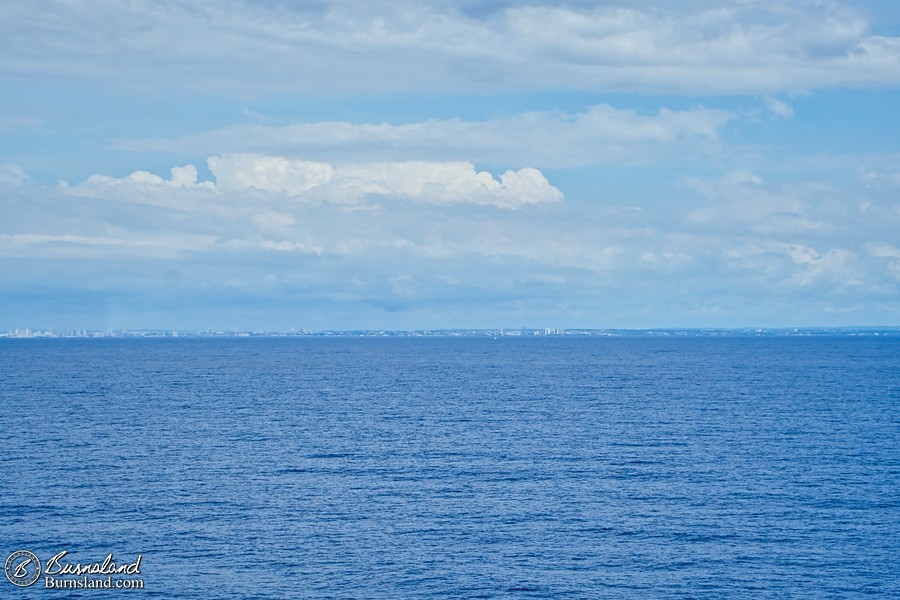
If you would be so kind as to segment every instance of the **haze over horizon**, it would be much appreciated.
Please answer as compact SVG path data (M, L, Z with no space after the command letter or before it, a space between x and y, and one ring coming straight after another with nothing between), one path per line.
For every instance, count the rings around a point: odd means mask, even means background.
M0 328L238 330L332 329L770 327L897 326L900 318L900 6L884 0L625 2L285 2L141 0L125 3L40 1L0 5Z

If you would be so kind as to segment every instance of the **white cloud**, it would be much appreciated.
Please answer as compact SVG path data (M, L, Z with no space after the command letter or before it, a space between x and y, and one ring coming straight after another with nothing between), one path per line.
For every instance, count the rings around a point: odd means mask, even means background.
M198 171L194 165L186 165L182 167L175 167L170 170L170 178L166 179L146 171L136 171L123 178L118 178L102 175L94 175L90 177L79 188L83 190L88 190L92 188L97 188L121 186L126 186L144 189L150 189L157 187L191 189L197 188L208 189L214 189L211 181L198 182Z
M32 233L0 234L0 255L9 257L26 258L86 258L133 257L176 258L186 251L200 251L212 249L216 241L214 237L183 232L174 233L162 232L145 233L113 227L107 227L108 231L97 235L84 235L76 233Z
M900 248L886 243L872 243L867 245L867 249L870 255L875 257L884 258L900 259Z
M458 160L462 159L503 164L528 164L540 167L569 167L608 162L642 163L666 153L688 154L717 140L720 128L735 117L732 112L701 107L680 111L663 108L653 114L641 114L635 111L599 104L579 113L567 113L560 111L530 112L484 121L466 121L458 119L432 120L402 124L378 123L357 124L337 121L302 123L283 126L241 125L175 139L120 140L114 147L125 150L212 152L276 152L340 156L344 160L353 157L358 160Z
M766 103L769 110L775 117L787 119L793 117L794 112L792 107L785 102L774 97L766 97Z
M400 163L375 163L338 167L332 185L335 193L342 196L355 193L402 197L438 203L472 202L476 204L491 205L507 208L515 208L525 205L562 200L562 193L550 184L539 170L532 168L524 168L517 171L509 170L501 175L499 181L488 172L475 170L474 164L463 162L430 163L426 162L404 162ZM328 194L332 189L326 189L323 193Z
M724 257L731 265L744 271L759 288L780 293L790 293L800 289L816 287L824 296L843 289L864 287L879 276L860 260L858 252L844 247L834 247L818 248L810 244L781 242L773 239L745 239L737 244L731 243Z
M688 222L709 229L726 229L733 234L747 234L774 236L788 236L805 235L837 226L834 214L856 212L856 206L843 203L836 205L833 199L835 192L826 185L814 182L786 185L772 184L753 174L745 171L734 171L715 183L688 178L685 183L688 187L701 193L710 201L706 206L690 211L687 215Z
M308 93L360 91L453 91L461 87L481 90L571 88L601 91L672 92L694 94L766 93L839 85L879 85L900 83L900 39L872 34L861 6L847 1L786 1L707 0L690 2L628 1L560 5L554 2L478 6L469 3L342 0L325 3L251 2L236 0L200 4L186 0L111 2L36 0L0 4L0 70L10 73L53 73L136 86L200 89L266 89Z
M885 270L895 281L900 282L900 248L888 243L880 242L866 244L866 250L870 257L881 259L885 262Z
M334 179L334 168L327 163L287 159L282 157L245 154L228 154L210 157L207 162L210 169L216 178L216 187L223 190L243 190L254 188L264 191L285 193L289 195L301 195L312 189L328 183Z
M439 204L468 203L514 209L528 205L562 200L563 194L547 180L539 170L532 168L505 171L498 179L486 171L477 171L471 162L429 162L419 161L368 163L336 165L267 155L234 153L210 157L207 163L216 180L197 182L197 169L192 165L172 169L171 176L168 180L145 171L137 171L123 178L95 175L67 190L77 195L98 195L110 189L132 189L139 200L146 199L149 191L174 189L214 191L223 194L256 190L278 196L327 203L357 203L371 196L388 197ZM185 206L184 198L173 199L171 194L151 195L150 202ZM275 219L272 212L255 218L270 225Z
M29 176L27 174L19 165L13 164L4 164L0 166L0 185L5 185L20 186L29 180Z
M859 285L857 273L859 269L854 264L857 257L856 253L844 248L832 248L822 252L808 246L792 245L784 249L787 253L800 268L800 271L793 276L792 281L804 286L823 280L830 285L842 287Z
M867 169L861 173L861 178L864 182L873 186L884 187L900 187L900 172L887 173L879 172ZM897 156L892 156L891 160L897 160Z
M34 130L43 124L43 120L35 116L10 114L2 114L0 117L0 133L7 133Z

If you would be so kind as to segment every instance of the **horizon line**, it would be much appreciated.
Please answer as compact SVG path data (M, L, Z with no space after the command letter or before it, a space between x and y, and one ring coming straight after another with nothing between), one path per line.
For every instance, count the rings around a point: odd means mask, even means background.
M844 326L789 326L767 327L758 326L730 327L677 326L632 328L612 327L592 327L542 328L526 327L513 328L503 327L472 328L369 329L365 328L308 330L303 328L282 330L226 329L124 328L89 329L85 328L44 329L14 328L0 331L0 339L53 339L70 338L85 339L108 338L176 338L315 337L538 337L591 336L600 337L638 335L679 335L694 336L727 335L738 336L852 334L866 333L875 335L882 334L900 333L900 325L848 325Z

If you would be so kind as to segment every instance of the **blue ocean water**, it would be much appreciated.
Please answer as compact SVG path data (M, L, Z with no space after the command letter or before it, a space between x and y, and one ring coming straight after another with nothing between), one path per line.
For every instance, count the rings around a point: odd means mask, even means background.
M119 593L131 597L263 598L568 597L575 598L900 597L900 337L728 338L449 338L10 340L0 342L0 560L23 548L44 559L65 549L74 561L99 562L110 552L125 563L140 554L145 589ZM97 597L98 591L18 589L0 576L0 597Z

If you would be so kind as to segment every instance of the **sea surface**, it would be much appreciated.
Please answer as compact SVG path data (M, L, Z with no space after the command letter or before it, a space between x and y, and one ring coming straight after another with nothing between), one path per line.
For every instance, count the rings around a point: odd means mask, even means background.
M143 591L45 590L43 577L29 588L16 588L0 574L1 598L805 598L900 597L900 336L747 338L396 338L0 340L0 562L16 550L30 550L43 561L65 549L68 562L97 563L113 552L115 562L130 563L139 555Z

